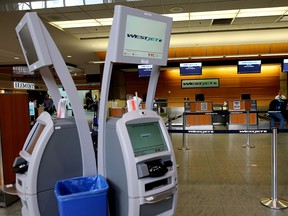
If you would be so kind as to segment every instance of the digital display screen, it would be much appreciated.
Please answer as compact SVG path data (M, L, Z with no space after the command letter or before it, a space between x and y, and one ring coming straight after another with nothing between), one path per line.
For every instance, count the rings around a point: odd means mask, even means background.
M180 76L195 75L202 75L202 63L180 63Z
M283 61L282 68L282 72L288 72L288 59L284 59Z
M163 54L165 42L165 37L167 25L166 23L160 21L148 19L131 15L127 15L125 35L123 54L125 56L153 59L163 59Z
M33 151L40 136L45 127L45 125L38 123L33 127L35 128L32 133L29 141L25 149L25 151L29 153L31 156L33 152Z
M162 131L158 122L148 122L150 123L130 124L126 125L131 142L135 157L166 151L168 150Z
M151 74L153 65L138 65L138 76L141 77L149 77Z
M38 61L38 56L34 45L33 42L29 29L27 24L25 24L21 30L19 32L19 36L23 46L23 50L24 54L26 57L29 65L31 65Z
M251 61L239 61L238 64L238 74L253 73L260 73L261 71L261 60L255 60Z

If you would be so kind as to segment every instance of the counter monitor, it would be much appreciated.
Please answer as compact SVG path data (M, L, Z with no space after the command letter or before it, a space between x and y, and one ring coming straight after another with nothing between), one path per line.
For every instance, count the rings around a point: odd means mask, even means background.
M242 74L255 73L260 73L261 71L261 60L251 60L249 61L239 61L238 64L238 74Z
M193 75L202 75L202 63L200 62L198 63L180 63L180 76Z
M288 72L288 59L283 59L282 68L282 72Z
M141 77L150 77L152 70L152 66L154 65L138 65L138 76Z

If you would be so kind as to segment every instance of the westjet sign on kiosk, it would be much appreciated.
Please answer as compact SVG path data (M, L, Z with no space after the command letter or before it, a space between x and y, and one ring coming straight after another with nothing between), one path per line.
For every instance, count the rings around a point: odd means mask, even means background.
M163 55L164 40L165 36L162 32L165 32L167 27L166 23L154 21L153 25L154 29L151 30L151 20L140 17L133 16L128 14L127 18L127 22L125 36L123 55L128 56L133 56L138 57L149 58L162 59ZM147 28L151 32L153 32L153 37L147 35ZM141 26L141 28L138 27Z

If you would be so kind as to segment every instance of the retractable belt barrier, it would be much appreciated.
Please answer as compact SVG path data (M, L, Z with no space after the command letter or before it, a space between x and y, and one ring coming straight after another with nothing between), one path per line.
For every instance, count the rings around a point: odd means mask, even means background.
M256 111L258 110L253 111L247 110L249 111L239 111L228 111L227 109L226 113L230 113L237 114L246 113L246 129L230 130L231 129L223 130L205 130L189 129L185 129L186 127L186 115L215 115L223 113L223 111L217 112L218 111L208 112L194 112L186 111L181 115L176 116L172 118L169 118L167 123L168 125L168 131L170 134L175 133L182 133L183 137L182 146L177 149L181 150L189 150L190 148L186 145L185 140L185 134L238 134L247 134L247 143L241 147L245 148L254 148L255 146L251 144L250 143L250 134L257 134L272 133L272 129L250 129L250 119L249 115L252 113L266 113L275 112L273 111ZM172 129L172 121L177 119L183 117L183 124L182 129ZM277 132L286 133L288 132L288 129L277 129Z

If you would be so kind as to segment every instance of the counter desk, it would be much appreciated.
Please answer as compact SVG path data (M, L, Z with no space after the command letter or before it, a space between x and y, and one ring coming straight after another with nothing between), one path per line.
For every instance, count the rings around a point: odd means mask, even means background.
M185 113L185 126L189 128L193 128L211 130L213 129L212 113L213 111L213 102L211 101L197 101L193 102L190 102L190 110L186 110Z
M257 101L255 100L230 100L232 101L228 101L229 121L229 129L242 128L244 127L257 126L258 122L257 105Z

